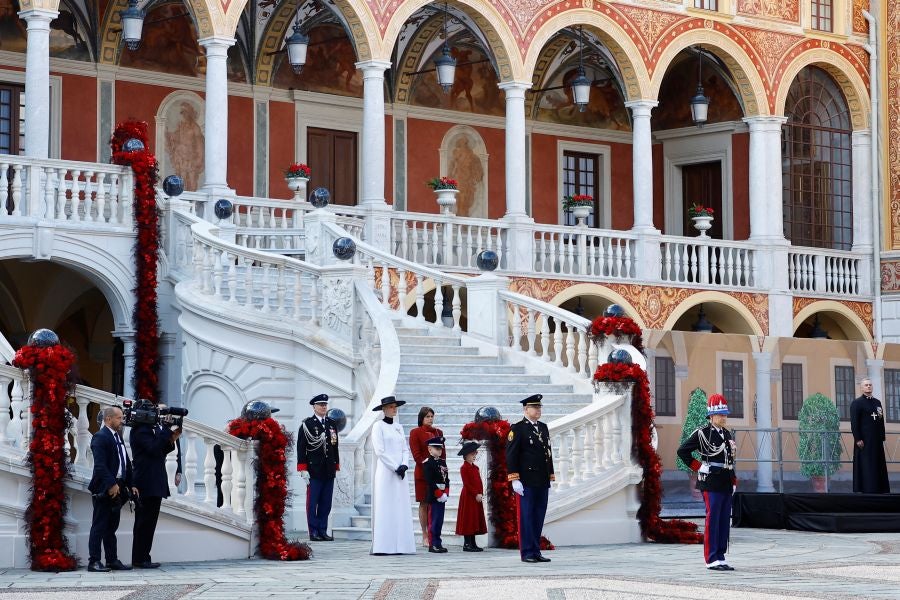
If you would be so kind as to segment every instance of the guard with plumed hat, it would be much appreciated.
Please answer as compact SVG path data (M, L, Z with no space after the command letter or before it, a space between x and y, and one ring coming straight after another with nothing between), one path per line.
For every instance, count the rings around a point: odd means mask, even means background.
M706 521L704 535L704 557L707 568L714 571L734 571L733 567L727 564L725 557L729 541L732 496L736 489L735 455L736 447L733 434L725 426L729 411L726 400L721 394L713 394L708 398L707 417L710 421L707 425L694 431L676 451L680 459L698 474L697 489L702 491L706 508ZM699 455L699 461L691 454L696 451Z
M446 553L447 549L442 546L441 536L445 511L445 503L449 500L450 487L449 472L446 462L442 457L444 450L444 437L436 436L426 442L430 456L424 461L423 470L428 488L428 509L429 537L430 541L429 552L436 553Z
M331 509L335 476L339 470L338 429L337 424L327 416L329 398L327 394L320 394L310 399L310 405L313 406L314 414L302 422L297 436L297 469L302 477L307 483L307 497L306 508L308 528L311 541L332 541L333 537L327 534L328 519Z
M551 559L542 556L540 550L540 540L547 508L550 485L555 479L549 430L546 424L540 421L542 406L542 394L535 394L520 401L524 408L524 418L511 426L506 445L506 456L508 475L515 493L519 509L519 537L521 560L529 563L550 562Z

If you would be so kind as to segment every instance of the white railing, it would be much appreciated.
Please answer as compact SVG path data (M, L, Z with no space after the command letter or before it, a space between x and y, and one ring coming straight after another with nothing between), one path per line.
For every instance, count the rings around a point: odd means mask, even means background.
M255 482L253 464L255 453L255 445L185 417L181 439L183 492L174 486L174 477L177 467L177 452L168 453L166 460L166 467L171 494L183 500L226 514L249 526L254 523L253 492ZM0 453L12 450L21 455L27 451L31 432L28 378L21 369L0 365ZM90 448L91 433L88 415L90 405L109 406L121 406L123 398L107 392L78 385L74 394L78 408L75 435L66 441L71 450L69 456L74 455L73 470L77 474L89 480L93 464ZM216 446L222 451L221 484L216 484ZM125 427L125 440L127 445L130 429ZM222 505L218 507L218 494L222 494ZM13 386L11 395L7 392L10 382ZM11 408L12 418L8 417Z
M674 238L670 236L661 241L661 280L665 282L722 286L744 288L756 286L757 275L756 252L752 244L711 239L687 238Z
M0 222L20 217L27 217L56 222L83 223L130 228L132 223L133 175L130 168L121 166L50 159L37 159L11 155L0 155Z
M498 253L501 268L505 268L506 242L505 235L506 225L497 221L481 219L460 218L453 215L436 215L424 213L397 212L391 216L391 251L395 256L413 262L431 266L456 267L467 269L476 269L476 257L482 250L492 250Z
M788 267L789 289L793 291L848 295L856 295L861 293L860 284L860 271L863 261L854 253L820 249L813 251L789 251L788 256Z
M576 275L617 279L631 279L635 277L635 235L630 233L577 227L535 225L534 236L534 271L538 273Z

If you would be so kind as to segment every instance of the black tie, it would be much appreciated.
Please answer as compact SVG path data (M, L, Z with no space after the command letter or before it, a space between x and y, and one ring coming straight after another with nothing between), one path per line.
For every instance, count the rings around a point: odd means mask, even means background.
M126 473L126 461L124 449L124 444L121 438L118 433L114 434L116 441L117 445L117 449L120 462L120 466L123 479Z

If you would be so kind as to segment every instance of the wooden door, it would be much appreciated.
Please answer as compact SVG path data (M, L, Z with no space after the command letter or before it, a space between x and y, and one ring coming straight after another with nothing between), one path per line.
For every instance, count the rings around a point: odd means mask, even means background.
M683 235L690 237L696 236L698 232L694 227L688 211L689 207L695 203L710 207L715 211L711 229L707 232L710 237L722 240L722 171L721 160L712 162L687 165L682 166L683 227Z
M318 187L326 187L331 193L331 203L339 205L357 205L357 134L353 132L315 128L307 128L307 157L312 173L309 185L310 191Z

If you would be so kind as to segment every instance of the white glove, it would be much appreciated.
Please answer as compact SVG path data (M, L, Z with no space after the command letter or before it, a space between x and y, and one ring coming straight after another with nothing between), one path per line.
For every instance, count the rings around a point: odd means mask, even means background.
M310 479L310 475L308 471L301 471L300 474L301 478L307 483L309 483Z
M732 493L735 494L736 492L737 486L735 485L733 485L733 489Z
M435 484L437 489L442 491L443 490L445 489L445 484Z
M445 503L448 501L448 497L445 493L445 495L443 495L437 499L437 502L441 503Z
M512 483L512 487L514 492L522 497L524 494L524 486L520 480L514 480Z
M700 473L707 474L710 472L710 468L708 464L707 463L703 463L699 469L698 472Z

